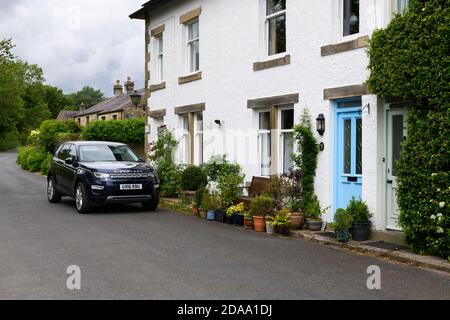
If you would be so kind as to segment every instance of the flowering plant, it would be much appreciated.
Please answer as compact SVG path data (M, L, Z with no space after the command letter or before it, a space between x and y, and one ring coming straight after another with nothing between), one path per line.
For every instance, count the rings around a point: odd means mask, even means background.
M242 215L244 215L243 214L245 210L244 203L240 203L237 205L235 205L228 208L226 214L228 215L226 216L231 216L235 214Z

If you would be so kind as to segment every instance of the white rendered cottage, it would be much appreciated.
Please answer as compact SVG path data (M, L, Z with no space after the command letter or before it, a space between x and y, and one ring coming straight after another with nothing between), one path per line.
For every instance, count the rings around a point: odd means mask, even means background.
M361 196L375 214L373 222L377 230L397 229L397 216L395 166L394 160L399 157L401 142L405 134L406 113L404 108L371 94L364 83L368 76L366 47L372 32L387 25L395 13L405 9L408 1L399 0L153 0L144 4L131 18L145 20L145 35L146 51L145 66L146 84L149 109L147 143L155 141L159 126L165 125L176 134L179 143L177 162L189 164L199 164L217 154L224 154L241 164L248 181L254 176L265 176L286 172L292 165L289 155L292 151L292 126L299 121L304 108L308 108L314 124L320 114L325 117L325 130L322 136L316 132L318 142L324 147L319 156L315 188L322 205L332 207L324 218L331 222L336 208L345 207L351 196Z

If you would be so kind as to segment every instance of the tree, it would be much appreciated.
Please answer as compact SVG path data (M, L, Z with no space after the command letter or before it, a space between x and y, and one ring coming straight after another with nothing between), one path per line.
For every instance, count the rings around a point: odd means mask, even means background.
M408 118L408 136L403 144L400 159L397 164L398 192L398 202L400 209L400 224L404 231L407 241L416 252L442 256L450 259L450 152L450 92L449 88L450 78L450 0L411 0L409 10L401 15L397 15L386 29L375 31L370 42L369 53L370 61L369 68L371 72L368 83L371 92L386 97L395 97L411 102Z
M49 85L45 85L46 96L46 100L48 107L49 111L51 112L52 118L57 118L58 114L63 110L67 110L72 107L79 108L74 106L73 105L73 101L65 95L61 89Z
M96 90L91 87L87 86L85 86L79 91L75 93L70 94L66 96L69 100L72 107L77 108L78 108L81 103L85 104L87 108L91 107L96 104L104 100L105 98L103 94L100 90Z

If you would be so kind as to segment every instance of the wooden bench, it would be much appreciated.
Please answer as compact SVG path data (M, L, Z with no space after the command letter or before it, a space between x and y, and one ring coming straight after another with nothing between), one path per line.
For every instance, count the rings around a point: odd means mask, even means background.
M253 176L252 179L250 186L243 188L248 189L248 195L246 196L240 196L236 201L236 203L244 203L244 205L248 208L249 205L252 198L259 196L263 191L265 186L270 180L270 178L266 177L259 177Z

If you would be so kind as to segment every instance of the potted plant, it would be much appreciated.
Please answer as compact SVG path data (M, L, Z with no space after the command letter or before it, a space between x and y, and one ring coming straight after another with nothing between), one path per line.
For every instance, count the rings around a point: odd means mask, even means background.
M294 200L289 203L289 209L291 213L290 217L291 221L291 223L289 227L291 230L297 230L302 229L305 223L305 215L303 211L302 213L301 202L297 200Z
M318 200L316 195L313 195L306 203L305 213L308 229L312 231L320 231L322 227L322 221L321 217L326 211L329 207L322 209L321 208L319 200Z
M266 223L265 219L266 215L272 214L274 209L275 203L274 199L264 195L260 196L252 199L250 203L250 212L252 213L253 217L255 231L260 232L266 232Z
M234 172L230 172L230 173L223 175L218 178L217 184L217 188L222 202L222 206L227 208L233 205L242 193L242 189L240 187L244 181L244 176L238 173ZM226 209L219 209L216 213L216 219L221 222L229 222L231 225L233 221L232 217L227 220Z
M195 201L191 203L192 211L192 215L195 216L199 217L200 216L200 212L199 207Z
M366 241L369 239L371 230L371 223L370 219L372 215L366 203L359 199L358 200L354 196L347 206L346 211L351 215L352 219L352 225L351 229L352 239L356 241Z
M351 229L352 225L352 217L347 210L341 208L336 211L334 219L335 223L334 224L335 233L336 235L336 239L340 242L348 242L350 235L349 230Z
M286 235L288 231L290 223L291 223L290 219L290 215L288 211L289 210L279 210L273 219L271 223L271 225L273 228L275 233L281 235Z
M253 214L252 215L251 211L247 211L244 215L244 228L247 229L254 229Z
M189 166L184 169L181 175L181 186L183 197L188 201L193 201L196 195L196 191L200 188L206 186L207 182L207 178L205 174L200 167L194 166Z
M232 222L229 224L233 224L242 226L244 223L243 215L245 210L244 203L239 203L239 204L232 206L231 207L227 209L227 217L231 216L232 218Z
M215 204L213 199L213 195L210 195L206 190L202 198L201 206L206 212L207 210L207 217L206 215L207 220L212 221L216 220L215 219Z
M202 204L203 196L205 192L205 188L204 187L200 187L196 192L195 199L195 204L197 204L198 208L198 216L203 219L206 219L207 212L205 208L203 208Z
M304 194L302 184L304 176L303 171L299 169L293 169L286 173L281 176L285 180L286 190L287 206L292 214L290 216L291 220L290 229L295 230L302 229L305 223L305 217L303 205L304 199Z

